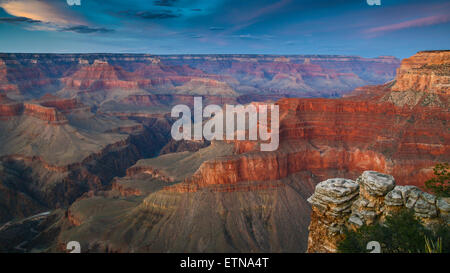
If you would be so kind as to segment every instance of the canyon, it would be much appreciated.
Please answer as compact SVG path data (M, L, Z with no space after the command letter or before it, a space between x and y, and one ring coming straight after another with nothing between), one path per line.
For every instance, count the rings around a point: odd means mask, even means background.
M336 240L315 227L322 216L308 200L321 181L337 177L354 181L366 170L392 175L398 187L412 185L420 188L433 174L432 168L437 162L450 162L450 142L448 89L450 51L426 51L404 60L398 69L398 60L389 56L370 59L345 56L198 55L171 56L95 54L81 55L0 54L0 144L0 194L5 197L0 206L10 209L11 213L0 216L7 225L0 229L0 238L10 238L3 251L10 251L20 243L13 231L24 224L14 219L51 209L50 215L31 221L38 233L20 246L27 251L63 252L68 241L80 241L83 252L305 252L333 251ZM205 102L222 105L259 101L274 102L280 107L280 147L274 152L260 152L260 141L183 141L179 143L170 140L170 128L173 121L168 114L172 105L182 103L192 107L194 95L202 96ZM18 75L22 66L29 75L43 76L39 81ZM348 198L356 201L358 193L355 185Z
M237 97L246 95L289 96L315 97L336 96L367 84L378 84L392 80L399 65L399 60L393 57L364 58L351 56L299 55L282 57L266 55L184 55L162 56L143 54L14 54L1 53L0 58L0 90L12 98L28 98L50 92L57 92L66 96L74 95L92 103L104 98L115 99L124 98L136 94L143 95L166 94L210 95L224 97Z

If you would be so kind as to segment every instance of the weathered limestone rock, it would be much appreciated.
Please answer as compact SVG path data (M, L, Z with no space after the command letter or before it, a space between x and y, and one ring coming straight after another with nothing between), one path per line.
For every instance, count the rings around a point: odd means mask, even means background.
M395 180L391 175L383 174L378 172L372 171L364 171L362 175L356 181L361 184L370 196L378 197L383 196L394 188L395 184Z
M450 198L440 198L442 199L438 199L436 203L439 211L439 216L443 219L448 223L450 222Z
M350 222L358 227L364 224L371 224L378 220L377 218L381 215L384 209L384 196L395 187L395 181L392 176L373 171L366 171L356 180L360 187L360 194L358 199L353 203L351 220ZM393 198L397 198L398 192L391 195Z
M351 212L351 204L358 195L359 186L355 181L341 178L335 178L329 179L318 184L315 192L307 201L312 204L313 212L309 229L308 252L333 252L337 246L336 244L341 238L346 221ZM321 244L313 243L319 240Z
M373 171L366 171L355 181L339 178L329 179L318 184L313 195L308 200L312 206L312 211L308 242L308 252L336 252L338 243L344 238L342 233L345 228L356 229L364 225L370 225L384 221L386 216L405 208L413 209L415 215L427 228L439 223L450 224L450 198L438 198L428 193L423 192L415 186L395 186L395 180L392 176Z

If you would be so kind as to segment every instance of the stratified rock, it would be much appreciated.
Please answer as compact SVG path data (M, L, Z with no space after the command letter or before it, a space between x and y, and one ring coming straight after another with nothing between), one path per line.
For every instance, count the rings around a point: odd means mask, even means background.
M315 184L331 177L355 178L366 169L394 175L398 184L422 185L432 174L432 165L449 160L448 131L445 126L450 114L441 104L415 104L413 108L402 107L386 98L392 93L390 84L359 90L368 95L360 98L350 97L343 99L282 99L277 102L280 108L280 146L276 152L261 152L257 141L234 141L220 142L194 152L171 153L140 161L128 170L125 177L113 181L112 190L81 198L69 208L70 214L64 219L58 245L69 239L78 239L91 251L244 252L300 252L305 250L310 211L306 198L311 195ZM257 98L254 93L273 96L333 96L366 82L381 83L391 80L398 63L394 58L385 57L373 59L337 56L295 56L283 58L279 56L170 56L154 57L146 55L42 55L43 59L56 66L50 74L62 84L61 96L75 96L98 112L80 116L67 113L69 124L39 130L32 126L29 135L59 131L56 148L85 148L85 142L94 144L88 147L97 152L106 143L116 143L107 146L103 152L87 153L87 160L73 167L83 173L72 173L72 180L103 182L107 185L114 175L125 175L124 170L141 156L139 142L155 148L160 142L142 132L144 128L167 136L171 123L161 123L173 103L192 105L192 95L172 94L176 87L185 86L194 79L195 88L207 85L205 102L231 103L250 98ZM399 204L398 194L391 194L387 205L381 193L392 187L387 181L376 183L366 177L367 182L361 183L359 191L349 186L349 181L323 188L314 200L312 220L314 233L324 235L325 247L317 246L318 251L332 251L345 225L358 226L371 221L382 221L385 213ZM43 158L62 158L49 156L39 143L48 148L48 141L35 141L32 151L16 145L23 142L18 130L10 123L6 129L18 136L4 139L15 151L43 154ZM417 213L433 215L427 199L411 190L403 201L405 205L417 206ZM218 91L227 86L247 97L223 97L212 94L216 87ZM141 121L142 127L119 123L116 118L106 119L103 114ZM46 168L57 171L55 177L67 168L46 164ZM79 150L61 153L83 157ZM96 179L88 176L93 171L99 175ZM120 89L132 86L140 90ZM19 123L21 129L31 124ZM35 96L20 88L23 94ZM29 55L21 55L27 63ZM116 137L124 141L109 141ZM28 116L21 117L30 120L37 120ZM32 170L42 170L33 165ZM71 192L70 197L80 196ZM59 194L67 188L62 186ZM131 128L129 132L120 128ZM64 145L72 142L78 145Z
M366 191L368 195L376 197L384 196L388 192L392 190L395 186L395 182L394 178L390 175L388 175L373 171L364 171L362 175L356 180L361 185L362 189Z
M308 200L312 205L324 211L325 210L330 209L330 214L336 216L342 216L347 210L350 206L347 206L350 202L358 193L358 184L353 181L349 179L337 178L329 179L320 183L316 187L316 191Z
M76 91L72 94L89 97L86 93L101 91L107 93L116 89L132 93L130 90L153 90L160 92L170 93L174 90L184 94L235 96L235 90L242 94L293 94L310 97L325 96L335 96L352 90L353 88L367 84L380 84L393 79L400 60L392 57L365 58L354 56L293 56L285 57L266 55L216 55L194 56L189 55L157 56L146 54L12 54L1 53L0 58L0 90L21 97L30 95L30 90L39 93L47 89L56 90L62 87L66 91Z
M437 207L439 211L439 214L441 218L445 219L445 221L450 222L450 198L439 198L436 203Z
M308 248L307 252L333 252L337 247L337 243L341 238L345 224L351 212L350 209L354 200L358 195L359 185L354 181L348 179L338 178L334 178L319 183L316 187L316 192L307 200L312 206L311 221L309 229Z
M383 222L387 216L406 208L411 209L415 212L415 216L429 228L440 223L450 224L448 198L438 198L428 193L423 192L415 186L396 186L392 176L372 171L366 171L356 180L359 184L359 192L353 192L347 188L342 188L339 183L336 188L336 179L330 179L318 184L314 193L308 200L313 206L309 230L308 247L308 252L336 252L338 243L343 240L342 229L357 229L364 225L370 225ZM344 203L337 209L333 209L337 203ZM352 192L350 195L342 195L347 192ZM350 196L357 196L357 198L350 198Z
M403 60L397 73L396 82L392 89L395 91L408 91L413 90L422 92L446 95L450 95L450 50L444 50L440 51L422 51L411 57Z

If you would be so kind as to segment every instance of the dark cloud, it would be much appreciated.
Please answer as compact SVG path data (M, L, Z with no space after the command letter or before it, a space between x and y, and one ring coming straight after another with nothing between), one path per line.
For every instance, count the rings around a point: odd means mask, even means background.
M0 23L35 23L39 23L42 21L37 20L29 19L31 18L21 17L0 17Z
M167 19L176 18L181 16L180 14L176 14L171 11L167 10L163 11L140 11L136 12L130 11L125 11L119 12L119 14L128 16L132 17L136 17L138 18L151 20L152 19Z
M154 5L158 6L162 6L171 7L175 5L178 1L176 0L156 0L155 2L154 0Z
M78 26L73 26L61 29L60 31L74 32L79 33L85 34L94 33L105 33L114 31L115 30L105 28L101 28L91 27L83 25L76 25Z

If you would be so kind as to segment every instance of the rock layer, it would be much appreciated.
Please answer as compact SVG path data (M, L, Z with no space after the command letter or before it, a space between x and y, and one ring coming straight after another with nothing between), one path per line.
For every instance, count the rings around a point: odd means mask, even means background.
M0 54L0 90L18 97L34 97L48 90L60 91L66 94L77 95L92 99L87 93L120 90L130 94L152 92L169 94L175 91L180 94L235 96L236 92L243 95L279 94L311 97L326 96L337 96L364 84L380 84L393 79L400 61L392 57L364 58L352 56L322 56L318 55L306 56L301 55L284 57L267 55L205 55L199 56L191 55L159 56L144 54L5 54ZM106 92L105 97L112 93Z
M437 198L430 194L423 192L415 186L395 186L395 181L392 176L374 171L366 171L355 181L337 178L324 181L317 185L314 194L307 200L312 206L311 222L309 227L308 252L336 252L338 243L344 239L344 229L356 229L364 225L370 225L384 221L385 217L405 207L414 210L416 217L429 227L435 224L442 223L450 224L449 212L450 198Z
M396 82L392 89L395 91L406 91L411 90L429 93L446 95L450 95L450 51L423 51L409 58L403 60L397 73Z

